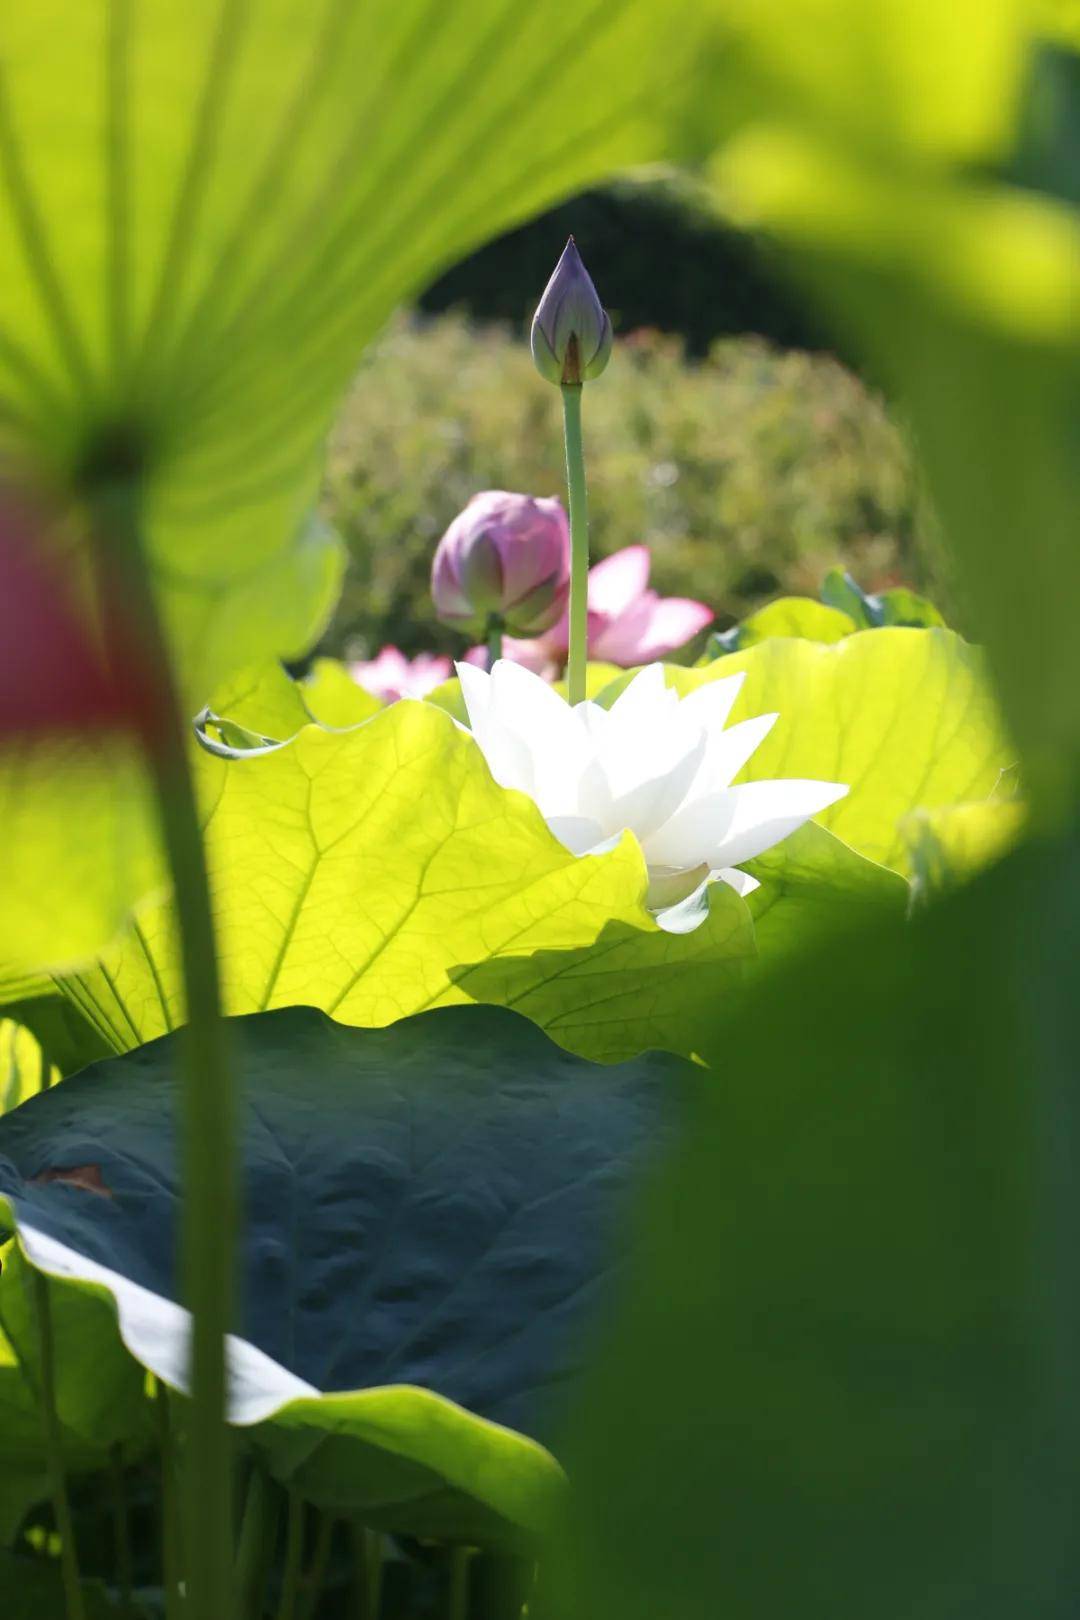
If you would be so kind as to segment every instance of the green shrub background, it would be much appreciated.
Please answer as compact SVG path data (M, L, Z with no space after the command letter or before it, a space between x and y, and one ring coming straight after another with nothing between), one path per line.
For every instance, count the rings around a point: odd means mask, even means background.
M593 553L597 557L642 540L652 548L653 582L663 593L700 597L715 608L721 628L782 591L815 595L826 567L843 562L866 589L903 581L933 597L948 615L953 607L907 442L881 400L831 356L775 348L757 338L720 339L699 362L686 359L682 339L643 329L618 340L609 371L586 391L585 414ZM432 552L446 526L474 492L495 486L544 496L564 492L558 391L536 376L523 333L505 324L472 325L462 314L401 319L372 350L343 408L328 458L323 510L348 541L351 561L343 599L323 646L334 653L362 653L391 641L410 651L431 647L457 652L463 641L434 620L427 588Z

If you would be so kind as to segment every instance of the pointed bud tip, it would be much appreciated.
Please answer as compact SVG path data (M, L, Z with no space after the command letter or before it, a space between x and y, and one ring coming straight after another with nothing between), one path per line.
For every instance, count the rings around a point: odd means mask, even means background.
M611 324L571 234L539 302L532 325L531 344L535 365L546 380L565 385L578 385L599 375L605 368L611 351L612 335Z

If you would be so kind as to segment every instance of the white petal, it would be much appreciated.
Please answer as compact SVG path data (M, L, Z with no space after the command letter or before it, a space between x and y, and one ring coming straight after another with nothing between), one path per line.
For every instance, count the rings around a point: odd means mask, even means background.
M191 1319L188 1312L172 1300L155 1293L27 1224L20 1227L20 1240L33 1266L51 1276L92 1283L107 1290L115 1300L120 1337L136 1359L170 1387L188 1392ZM261 1422L292 1400L318 1395L318 1390L284 1368L251 1343L229 1333L225 1340L228 1388L228 1421L239 1426Z
M725 730L709 733L708 747L691 796L695 798L728 786L754 753L771 730L779 717L775 712L747 719Z
M638 767L660 766L658 773L620 792L612 794L603 816L606 825L613 831L616 825L631 829L641 841L669 820L683 802L699 772L706 748L706 739L701 733L681 738L676 735L668 740L668 747L651 749L636 761ZM679 746L680 753L672 757L671 744Z
M742 897L745 897L760 887L760 881L749 874L742 872L739 868L727 867L714 872L712 876L726 884Z
M660 928L671 934L686 934L695 930L707 919L709 913L708 892L711 875L705 877L689 896L675 904L655 913L655 920Z
M532 794L544 814L576 814L580 808L579 782L592 757L593 747L566 701L541 677L507 660L498 660L492 673L491 724L498 727L506 751L502 757L513 759L516 768L524 750L531 762L530 783L516 781L502 784L520 786ZM503 780L489 754L489 763L498 780ZM489 739L477 737L488 754Z
M469 719L470 727L475 730L477 724L486 719L490 709L491 697L491 677L487 671L465 662L456 662L455 668L459 681L463 700Z
M682 707L686 715L709 732L718 731L725 726L745 681L745 671L702 684L682 698Z
M640 670L632 679L611 705L610 712L625 719L634 714L645 712L663 702L666 689L664 666L655 662ZM672 697L678 702L678 695L672 690Z
M730 788L725 796L730 804L730 815L721 838L712 846L711 863L718 867L735 866L762 853L787 837L806 821L846 795L849 790L847 785L803 779L790 779L749 783Z
M711 867L734 864L726 859L722 862L713 859L711 852L719 847L727 832L734 813L731 796L735 790L721 790L684 803L665 824L642 840L648 865L687 869L704 861Z
M565 847L578 856L598 852L599 848L609 843L603 829L597 821L585 816L556 815L545 817L547 825L552 833Z
M528 740L493 719L487 719L473 729L473 735L485 758L492 776L501 787L517 789L537 799L535 761Z

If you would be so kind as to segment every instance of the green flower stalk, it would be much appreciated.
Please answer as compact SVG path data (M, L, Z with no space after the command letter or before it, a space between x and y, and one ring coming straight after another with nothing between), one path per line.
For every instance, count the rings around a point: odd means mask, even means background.
M606 367L612 348L612 325L571 237L544 291L532 322L531 349L539 373L562 389L571 545L571 573L569 603L568 695L571 705L584 700L587 653L587 588L589 561L587 495L581 425L581 395L584 382L598 377Z

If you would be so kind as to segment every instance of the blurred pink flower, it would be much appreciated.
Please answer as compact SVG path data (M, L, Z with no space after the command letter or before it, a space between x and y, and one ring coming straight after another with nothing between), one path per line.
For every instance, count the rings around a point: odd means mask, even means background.
M495 490L474 495L448 528L435 553L432 571L432 596L439 619L459 629L483 630L493 616L510 630L525 634L547 631L564 610L569 582L570 546L567 520L560 501Z
M112 624L113 645L107 657L100 644L100 634L70 593L66 578L47 557L45 538L49 526L44 515L7 491L0 491L0 740L23 739L49 733L131 729L141 733L149 746L154 744L161 696L143 662L138 638L122 621Z
M653 662L684 645L713 620L713 611L701 602L679 598L663 598L648 587L651 559L646 545L635 545L624 548L596 564L588 574L588 655L591 660L627 667ZM504 639L504 656L535 672L551 676L564 666L568 652L568 617L565 613L553 628L533 640Z
M395 646L389 645L382 648L373 660L352 662L349 666L350 674L357 683L374 696L386 703L392 703L402 698L422 698L451 676L451 661L448 657L427 653L420 653L410 660Z

